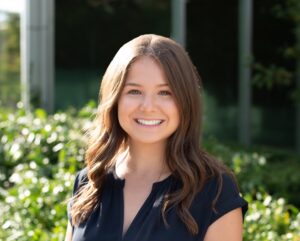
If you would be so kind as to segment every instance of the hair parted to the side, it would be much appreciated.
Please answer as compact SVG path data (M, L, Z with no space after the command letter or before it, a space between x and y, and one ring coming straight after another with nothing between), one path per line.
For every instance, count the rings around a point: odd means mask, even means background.
M168 38L151 34L147 34L138 37L123 45L119 50L109 65L103 77L99 94L99 105L94 124L88 135L89 140L86 155L87 172L89 181L73 198L73 204L71 209L72 223L76 225L85 220L97 205L107 171L115 165L116 156L126 148L127 135L119 125L117 110L117 103L125 82L128 71L135 60L143 56L149 56L156 60L165 73L180 113L180 123L178 128L169 139L166 149L166 162L173 175L179 179L182 184L182 189L170 194L165 198L162 210L163 216L166 224L165 211L176 204L178 214L188 229L193 234L198 234L198 225L188 210L196 194L200 191L207 180L212 177L216 177L219 183L218 192L214 201L215 204L222 186L222 173L228 171L222 164L202 150L200 141L202 121L201 81L197 71L185 50L174 41Z

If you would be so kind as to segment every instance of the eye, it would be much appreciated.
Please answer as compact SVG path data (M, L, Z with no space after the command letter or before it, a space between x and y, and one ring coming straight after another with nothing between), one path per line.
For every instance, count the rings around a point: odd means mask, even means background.
M159 92L160 95L165 96L170 96L171 94L171 92L167 90L163 90Z
M141 94L141 91L134 89L132 89L128 91L128 94L133 95L137 95Z

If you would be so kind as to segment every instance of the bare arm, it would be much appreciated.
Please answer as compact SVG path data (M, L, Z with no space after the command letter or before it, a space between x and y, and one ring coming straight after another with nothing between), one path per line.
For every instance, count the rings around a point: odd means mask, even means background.
M205 236L204 241L221 241L219 240L226 241L242 241L243 237L243 221L241 208L237 208L229 212L220 218L210 225Z
M72 227L70 223L71 222L68 222L67 231L66 232L65 241L72 241Z

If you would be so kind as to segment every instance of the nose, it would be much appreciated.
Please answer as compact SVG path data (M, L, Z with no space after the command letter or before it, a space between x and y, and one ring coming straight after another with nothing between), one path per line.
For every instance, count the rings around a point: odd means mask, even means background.
M144 95L141 101L140 108L142 111L146 111L150 112L154 110L156 105L155 102L155 98L153 96L149 95L145 95L145 97Z

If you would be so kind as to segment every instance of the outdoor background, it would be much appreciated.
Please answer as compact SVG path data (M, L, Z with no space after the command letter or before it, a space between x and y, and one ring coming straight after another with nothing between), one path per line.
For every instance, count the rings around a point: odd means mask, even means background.
M114 55L122 44L141 34L152 33L171 36L171 0L128 0L124 1L72 0L56 0L55 8L55 113L48 113L39 107L39 103L33 100L33 112L27 115L20 101L20 17L16 14L0 11L0 240L49 240L54 241L63 240L67 222L66 203L71 194L75 172L83 167L85 142L82 130L90 124L98 101L98 92L102 75ZM205 92L204 99L205 106L204 125L204 148L223 161L234 171L238 179L241 192L249 203L249 210L245 219L244 240L259 241L279 241L283 240L300 241L300 155L296 149L296 107L300 102L300 92L296 85L297 65L300 60L300 50L297 38L300 28L300 3L296 0L269 0L253 1L253 54L251 63L252 73L251 145L247 146L240 145L238 138L238 0L223 1L189 0L186 6L187 25L186 48L202 78Z

